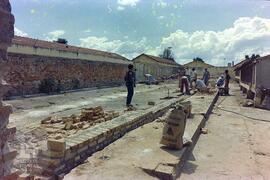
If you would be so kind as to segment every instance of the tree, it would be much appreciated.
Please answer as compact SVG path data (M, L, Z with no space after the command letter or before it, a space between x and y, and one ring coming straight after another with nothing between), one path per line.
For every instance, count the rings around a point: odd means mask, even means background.
M62 38L58 38L57 41L53 41L55 42L63 44L67 44L69 42L67 40Z
M255 54L250 55L252 56L246 55L245 54L245 59L248 60L253 60L259 58L261 56L259 54L255 55Z
M256 55L254 54L252 54L251 58L252 60L256 59Z
M193 61L197 61L204 62L204 60L202 58L198 57L194 58L193 57Z
M160 57L165 59L174 60L174 56L172 51L172 47L167 47L169 48L165 48L163 52L164 53L160 55Z

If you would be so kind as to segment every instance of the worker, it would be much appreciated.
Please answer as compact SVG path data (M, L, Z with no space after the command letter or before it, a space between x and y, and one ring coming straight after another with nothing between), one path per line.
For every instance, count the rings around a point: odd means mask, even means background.
M189 68L187 66L185 72L187 73L185 73L187 77L189 82L191 81L190 75L191 73Z
M203 80L198 79L196 82L196 88L199 89L206 88L207 87Z
M222 74L218 79L216 83L216 86L219 88L223 86L224 84L224 77Z
M187 76L185 75L184 74L181 78L181 85L180 90L184 95L184 87L185 89L185 93L188 95L190 95L189 86L189 81Z
M136 81L135 73L133 69L133 65L131 64L129 64L128 67L128 71L126 73L125 78L124 78L126 83L127 89L127 95L126 106L128 107L132 107L133 105L131 103L134 92L134 87L136 87L136 84L135 79Z
M206 67L203 75L203 80L205 85L208 86L209 85L210 73Z
M231 78L229 74L229 71L227 70L225 70L225 87L224 85L225 89L225 95L229 95L229 83Z
M197 73L195 69L196 68L192 68L192 70L190 74L190 79L191 77L190 85L192 89L193 85L193 81L194 82L196 86L197 77Z

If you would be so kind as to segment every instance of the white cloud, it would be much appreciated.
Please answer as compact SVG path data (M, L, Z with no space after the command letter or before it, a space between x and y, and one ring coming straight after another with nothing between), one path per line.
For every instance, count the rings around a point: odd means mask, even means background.
M54 30L56 31L49 32L46 36L46 40L51 41L56 40L65 34L65 31L63 30Z
M137 4L140 0L118 0L117 3L121 6L136 6Z
M125 9L123 6L118 6L117 9L119 11L121 11Z
M160 0L157 2L157 6L163 8L167 7L168 5L169 4L163 1L164 0Z
M36 10L35 9L31 9L30 12L31 14L35 14L36 12Z
M91 29L87 29L83 31L84 33L88 33L92 32Z
M15 26L14 31L15 35L25 37L29 36L28 35L27 33L21 30L16 27Z
M151 46L149 41L145 38L135 41L130 41L127 39L123 40L110 40L106 37L98 37L92 36L80 39L80 46L118 53L126 57L131 59L142 53L146 53L154 55L162 54L161 53L165 47L173 47L173 51L176 58L180 64L190 61L195 57L202 57L205 61L214 65L224 65L233 60L239 61L243 59L246 53L250 55L254 53L262 55L270 54L270 19L266 19L258 17L251 18L249 17L243 17L236 20L230 28L225 29L222 31L196 31L191 33L185 32L180 29L161 39L160 45L156 47Z
M162 16L158 16L157 18L158 20L162 20L166 17Z
M237 61L241 60L245 54L250 54L254 53L264 55L270 53L270 19L266 19L258 17L251 18L247 17L243 17L238 19L234 22L233 26L229 28L222 31L196 31L192 33L185 32L181 30L178 30L171 34L167 37L162 38L161 45L155 51L162 51L163 48L172 46L177 59L185 58L184 59L190 58L191 59L198 56L204 58L208 62L217 65L225 65L224 59L228 61L236 60Z
M89 36L91 37L81 38L80 41L80 46L90 48L101 50L105 51L118 53L126 57L131 59L142 53L154 51L151 47L147 46L148 43L146 38L144 36L141 40L135 41L128 41L114 40L110 41L107 37L101 37Z

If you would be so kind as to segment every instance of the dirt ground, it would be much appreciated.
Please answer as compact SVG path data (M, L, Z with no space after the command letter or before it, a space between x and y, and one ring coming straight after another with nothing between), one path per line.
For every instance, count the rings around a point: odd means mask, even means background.
M38 97L14 100L10 101L6 101L6 103L13 105L14 111L10 118L10 126L15 125L18 131L24 133L36 128L39 124L41 120L53 115L62 116L68 116L74 114L78 114L82 108L89 107L98 106L102 106L106 110L114 110L120 112L120 115L126 109L125 105L126 95L126 88L123 86L119 87L93 90L89 91L82 91L49 96ZM170 81L163 84L157 85L151 85L151 86L139 84L136 88L133 100L133 105L138 109L146 109L153 106L148 105L148 101L153 101L158 104L166 100L159 99L168 96L168 88L169 90L170 96L178 96L174 93L177 89L177 81Z
M250 107L242 107L243 98L237 85L232 85L231 90L231 96L224 97L220 97L212 114L207 124L208 134L202 134L189 160L185 164L180 179L197 179L202 180L215 179L255 179L270 179L270 146L269 142L270 134L270 111L263 110ZM83 164L72 170L65 178L68 180L79 178L83 180L90 179L155 179L155 177L150 176L142 171L140 167L144 167L159 159L164 159L164 162L172 161L172 156L168 156L169 152L162 153L158 153L154 150L158 145L163 125L163 123L153 122L129 133L122 138L101 151L92 156ZM153 154L157 154L160 156L153 156Z
M243 107L242 104L244 98L236 84L232 84L231 89L231 96L220 97L213 112L210 117L207 124L208 133L201 135L199 140L196 145L190 160L186 162L180 179L270 179L270 111L249 107ZM14 105L14 111L10 119L11 125L15 125L18 129L16 139L13 143L13 147L19 150L19 154L16 159L21 158L16 167L23 166L24 158L27 160L33 156L30 152L34 152L38 148L40 140L41 141L47 138L43 132L36 129L42 119L52 115L65 116L78 113L82 108L101 105L106 110L114 110L123 114L125 109L125 103L126 89L122 87L76 92L58 95L14 100L5 102ZM140 168L146 164L145 160L150 157L154 148L158 146L163 124L159 122L154 122L143 126L129 133L119 140L93 155L83 164L74 169L64 179L124 179L128 173L128 179L156 179L143 172ZM169 82L169 83L153 86L139 85L136 89L133 103L137 109L143 110L153 106L148 105L148 101L153 101L157 104L167 101L161 98L168 96L168 87L170 90L170 96L176 97L180 93L175 93L177 89L177 82ZM207 97L202 94L197 94L197 98L202 100L203 104L194 104L194 110L199 114L203 112L205 107L209 104ZM169 153L165 151L162 153Z
M14 140L10 143L12 148L17 150L18 154L15 160L15 168L25 170L26 166L30 162L34 161L39 148L45 146L47 137L48 135L44 129L40 127L41 120L51 116L65 117L74 114L79 114L83 108L86 108L100 106L106 111L114 110L120 114L124 114L126 109L125 105L126 95L126 90L124 86L112 88L73 92L64 94L29 98L7 101L4 103L12 104L14 111L10 117L10 126L16 126L17 132ZM153 101L157 105L167 100L162 98L168 96L168 88L169 90L169 95L175 97L180 93L175 93L177 90L177 81L170 81L163 84L157 85L151 85L151 86L139 84L136 88L133 100L133 104L139 111L153 107L152 105L148 105L148 101Z
M199 136L200 138L189 161L185 165L182 175L180 179L184 179L188 180L193 179L214 179L246 179L251 180L270 179L270 115L270 111L249 107L242 107L241 101L244 101L237 85L233 85L231 93L233 95L226 97L220 97L207 125L208 130L208 134Z

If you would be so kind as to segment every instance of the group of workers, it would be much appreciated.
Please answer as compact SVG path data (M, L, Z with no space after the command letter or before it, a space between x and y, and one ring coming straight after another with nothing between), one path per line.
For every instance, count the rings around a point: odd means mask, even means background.
M185 72L179 72L179 82L180 90L184 95L184 93L188 95L190 94L190 89L193 89L194 87L200 90L201 89L205 89L209 86L210 74L210 73L207 68L205 68L204 73L202 79L199 79L195 68L192 68L191 72L187 67L184 71ZM216 83L216 87L219 88L224 88L224 91L226 95L229 95L229 83L231 78L229 74L228 70L225 70L224 75L221 75L218 79Z
M187 67L184 72L179 72L179 82L180 90L183 94L185 93L189 95L190 93L190 89L193 89L193 87L200 89L206 88L209 86L210 74L210 73L206 67L202 78L203 79L198 79L198 76L196 71L195 68L192 68L191 72ZM134 68L135 67L131 64L128 65L128 70L124 78L126 83L127 91L126 107L133 107L131 103L134 92L134 87L136 87L136 74ZM221 75L218 79L216 83L216 87L220 89L223 88L224 90L225 95L229 95L229 83L231 78L229 74L228 70L225 70L224 75Z

